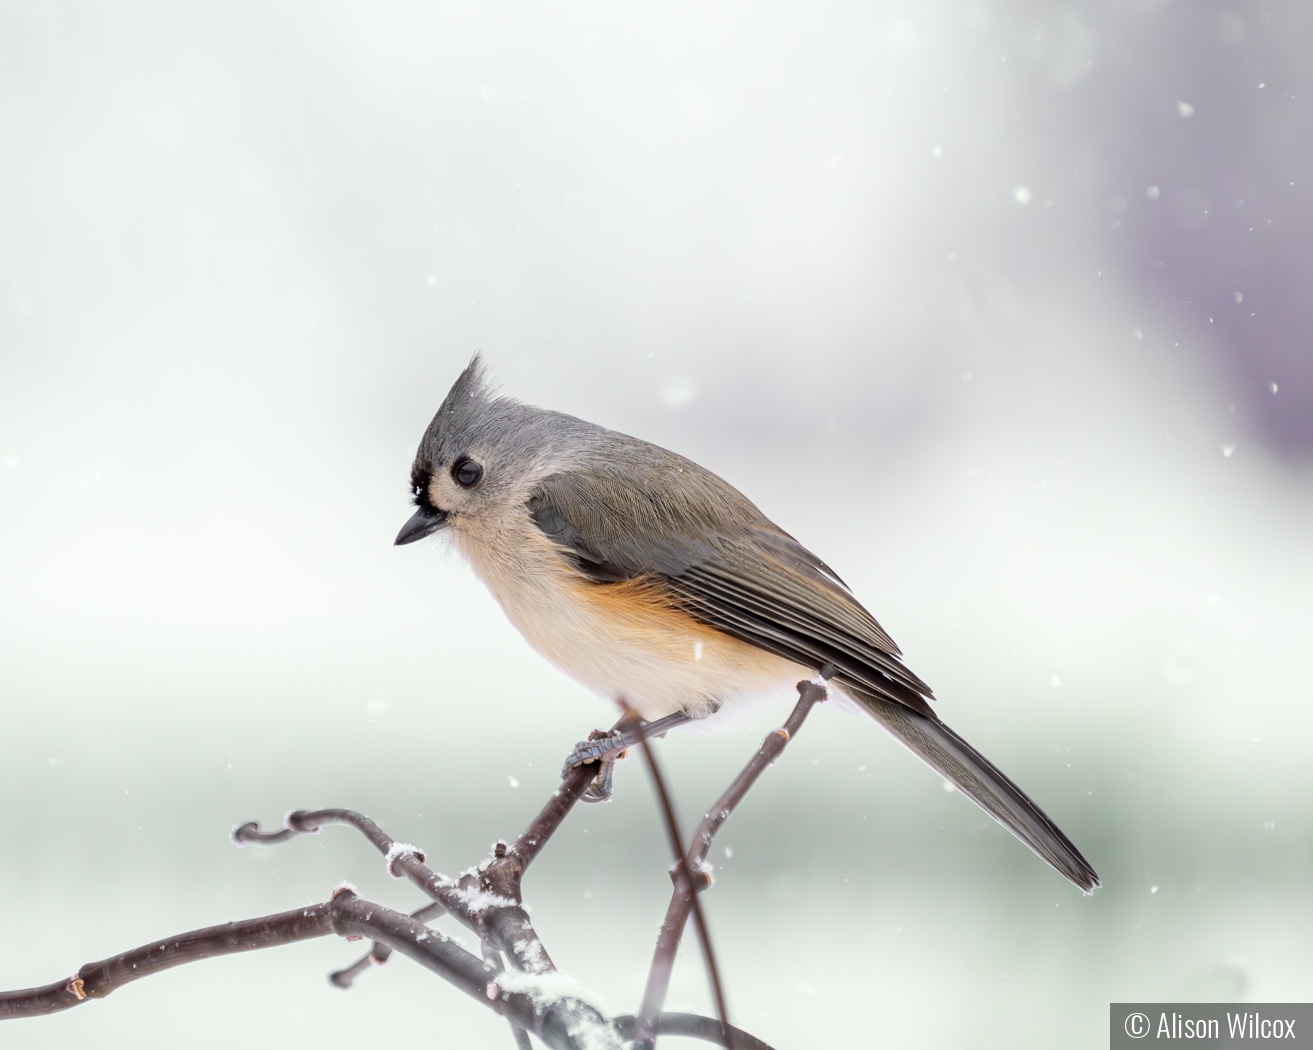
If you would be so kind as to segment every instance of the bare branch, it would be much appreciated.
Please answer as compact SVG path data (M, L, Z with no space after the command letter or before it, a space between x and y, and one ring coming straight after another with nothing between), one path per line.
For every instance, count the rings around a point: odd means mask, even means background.
M387 945L443 977L475 999L486 1004L520 1028L533 1032L550 1047L566 1050L620 1047L619 1039L607 1018L588 1002L530 978L512 979L508 973L490 982L487 964L442 935L407 915L364 901L347 891L334 899L333 920L334 931L343 936L368 936Z
M682 1035L725 1045L727 1032L736 1050L770 1050L763 1042L724 1023L724 998L704 922L700 922L721 1021L690 1014L669 1014L647 1009L651 995L644 995L643 1023L629 1014L612 1020L567 988L531 925L520 895L523 872L554 833L598 772L585 765L575 768L513 847L500 840L485 861L454 879L428 868L422 849L390 838L372 819L346 808L290 812L282 830L265 834L256 821L239 825L231 834L237 845L276 845L331 824L349 824L380 850L391 876L408 879L432 900L410 916L360 898L344 883L327 902L279 914L183 933L83 967L70 979L42 987L0 993L0 1019L41 1015L67 1009L91 998L100 998L132 981L184 963L334 934L349 940L372 939L371 951L329 978L335 986L347 989L367 965L384 963L394 951L407 955L508 1020L519 1050L529 1048L529 1031L557 1050L616 1048L634 1037L661 1033ZM710 880L698 878L714 832L806 715L806 709L825 693L810 697L801 683L802 697L786 729L776 733L726 794L685 851L660 771L652 761L678 862L673 870L676 891L663 932L657 955L672 962L689 910L698 911L696 895ZM643 724L624 718L608 739L604 757L658 735L683 717ZM424 923L447 912L481 937L482 959ZM660 983L660 1000L664 999L668 970Z
M511 848L522 860L524 869L528 867L582 795L597 772L596 766L590 763L571 769L549 802ZM633 715L627 714L616 723L608 737L620 734L622 747L633 746L653 736L660 736L670 729L689 721L688 715L677 714L643 724Z
M536 818L512 847L499 840L491 857L454 880L427 867L423 850L392 839L371 818L347 809L295 810L285 816L285 827L275 832L262 832L259 823L251 820L234 828L230 836L237 845L279 845L300 834L314 834L327 824L346 824L356 829L386 858L387 870L394 877L404 876L461 923L512 959L516 969L537 974L555 972L556 968L522 907L521 884L523 873L565 819L597 771L584 764L571 771ZM683 715L644 724L626 715L616 725L627 744L638 743L679 723ZM366 965L360 961L330 977L336 985L347 988ZM380 962L385 961L373 950L370 955Z
M673 1035L704 1040L720 1046L728 1046L723 1026L714 1019L695 1014L664 1012L655 1020L656 1035ZM736 1050L773 1050L768 1044L742 1029L731 1026L729 1032ZM624 1015L613 1018L613 1023L623 1042L633 1038L637 1029L638 1018L633 1015Z
M494 978L505 970L502 953L485 940L481 946L485 966ZM511 1020L510 1028L518 1050L531 1050L531 1044L525 1031Z
M564 778L545 807L518 839L512 848L521 861L524 868L529 866L578 801L596 772L585 764L575 768Z
M683 931L696 894L710 886L703 867L715 835L759 777L777 758L800 728L815 704L826 699L829 693L823 684L814 680L798 682L799 699L784 726L768 735L757 752L703 820L694 834L685 862L672 872L675 886L665 919L660 929L647 984L638 1016L639 1024L633 1050L650 1050L654 1046L656 1033L651 1020L661 1013ZM833 667L826 665L819 677L823 682L833 674Z
M655 786L675 861L675 867L686 885L695 885L694 875L690 868L676 814L660 768L650 744L643 739L641 747ZM689 898L718 1017L725 1032L732 1032L724 990L709 931L698 896L695 892ZM698 875L705 879L710 879L699 867ZM729 1045L733 1048L732 1039Z
M368 817L347 809L327 809L315 811L293 810L285 819L288 832L263 833L256 822L248 822L233 830L232 837L239 844L281 844L297 833L315 833L328 824L346 824L356 829L385 856L388 873L396 877L404 876L465 926L516 960L517 968L532 973L549 973L556 970L521 904L520 887L523 865L503 841L496 844L493 857L454 880L427 867L422 849L395 841Z
M521 1029L532 1031L551 1047L567 1050L597 1047L621 1047L610 1021L590 1004L573 995L517 982L510 988L491 980L485 962L415 918L358 897L354 892L343 887L328 902L275 915L185 933L82 967L73 978L43 987L0 994L0 1019L34 1016L70 1008L88 1000L103 997L130 982L188 962L335 934L348 939L368 937L420 963Z
M375 941L370 950L350 965L329 975L329 980L334 986L345 990L351 987L355 978L372 965L380 966L386 963L392 953L392 948ZM425 906L411 913L411 917L424 923L445 913L446 909L435 902Z
M828 698L828 689L814 680L798 682L797 687L800 698L783 727L770 734L764 741L760 749L704 818L694 834L689 857L692 867L698 867L707 859L714 836L740 803L762 773L777 760L787 744L798 732L815 704ZM827 680L833 668L827 664L820 677Z
M101 961L84 965L71 978L42 987L0 993L0 1019L35 1016L56 1012L76 1006L89 999L101 998L135 980L187 963L207 958L276 946L334 934L329 916L331 902L273 915L193 931L148 944Z
M548 1046L562 1050L618 1046L632 1036L634 1017L623 1016L610 1020L579 997L507 978L503 987L486 963L419 920L359 897L344 887L327 902L269 916L179 934L85 966L69 979L42 987L0 993L0 1020L54 1013L105 996L131 982L189 962L332 935L353 939L368 937L416 961L510 1021L515 1029L535 1032ZM657 1030L723 1044L723 1028L713 1019L687 1014L663 1014ZM769 1050L766 1044L734 1029L741 1050Z

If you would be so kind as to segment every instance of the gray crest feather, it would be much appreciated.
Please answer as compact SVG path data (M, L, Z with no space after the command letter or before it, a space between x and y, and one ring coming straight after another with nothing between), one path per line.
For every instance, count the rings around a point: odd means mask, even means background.
M487 376L487 371L481 353L476 351L466 367L455 381L435 416L434 424L440 419L446 420L453 430L463 430L479 416L483 408L492 398L492 392Z
M504 434L512 419L524 416L526 406L510 398L495 397L481 353L476 352L467 366L455 381L426 430L417 453L415 470L431 470L456 455L467 451L472 443L494 441Z

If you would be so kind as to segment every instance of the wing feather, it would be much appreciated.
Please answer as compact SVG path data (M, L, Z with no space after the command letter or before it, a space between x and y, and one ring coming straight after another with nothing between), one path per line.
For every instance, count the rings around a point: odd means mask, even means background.
M700 622L797 663L818 668L828 663L867 690L933 719L930 688L902 664L897 646L827 565L763 516L744 496L710 473L685 462L681 484L704 498L675 498L666 505L629 485L595 485L587 492L572 475L554 475L539 483L527 506L534 521L583 574L601 586L639 578L658 580L673 601ZM719 503L717 514L704 513L708 498Z

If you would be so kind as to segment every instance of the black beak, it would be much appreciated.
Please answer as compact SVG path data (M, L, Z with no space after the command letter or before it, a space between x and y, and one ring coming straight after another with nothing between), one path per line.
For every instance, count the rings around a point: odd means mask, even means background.
M405 545L421 539L445 527L448 522L448 513L439 509L427 507L420 507L403 526L394 541L394 545Z

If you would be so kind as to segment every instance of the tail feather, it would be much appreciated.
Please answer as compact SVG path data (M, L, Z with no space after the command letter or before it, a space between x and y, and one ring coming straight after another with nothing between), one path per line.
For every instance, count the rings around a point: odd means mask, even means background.
M1077 849L1045 813L1007 777L944 723L869 693L837 678L835 683L875 717L888 732L1016 836L1049 865L1087 894L1100 886L1098 875Z

